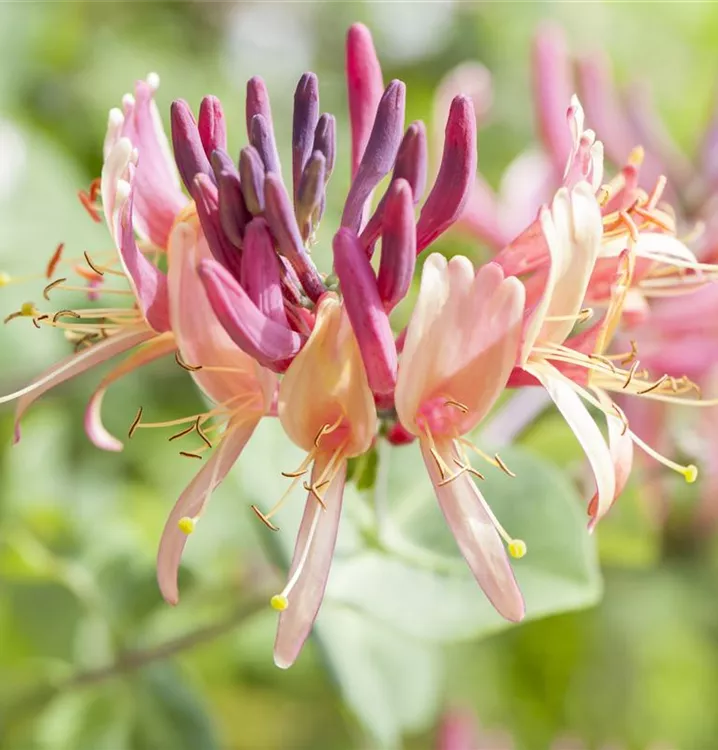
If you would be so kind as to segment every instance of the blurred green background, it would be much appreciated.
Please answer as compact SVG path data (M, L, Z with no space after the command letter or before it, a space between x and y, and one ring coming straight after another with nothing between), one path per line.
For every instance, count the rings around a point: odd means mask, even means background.
M534 621L502 631L448 544L414 448L396 449L381 456L379 477L397 535L392 542L377 541L368 490L349 488L342 541L317 635L291 670L282 673L271 661L275 616L265 602L281 585L282 558L293 539L290 518L278 544L247 509L252 501L268 507L284 486L278 472L293 467L299 454L268 424L216 498L188 548L181 579L182 601L174 610L161 601L154 579L154 555L166 514L194 469L158 431L140 432L121 454L103 454L89 445L82 431L82 411L97 372L48 395L25 419L22 443L11 448L12 407L0 410L0 749L5 750L300 750L347 750L405 746L416 750L436 747L435 726L442 711L456 706L472 710L484 727L506 729L521 749L542 750L560 736L581 737L587 748L612 747L640 750L660 741L679 750L710 750L718 741L718 597L718 545L691 524L696 495L669 482L670 512L659 524L640 473L593 539L585 534L581 453L560 418L548 413L508 453L519 479L490 478L485 493L508 528L529 541L529 555L517 565ZM294 84L305 69L320 77L322 108L338 116L339 156L320 237L325 248L347 189L348 142L343 82L344 34L351 21L363 21L372 29L387 79L401 77L408 85L408 118L431 120L434 88L453 65L480 59L494 74L494 109L479 139L480 169L496 184L508 162L534 140L530 98L530 39L537 22L550 18L565 26L574 53L602 47L611 52L619 79L646 78L677 140L690 149L711 110L718 59L718 5L711 3L456 3L22 2L0 4L0 268L15 276L41 272L58 241L73 255L110 248L108 234L85 215L75 195L100 173L106 113L148 71L160 73L159 105L165 119L171 99L181 96L197 106L202 95L214 92L225 104L233 154L242 146L244 81L259 73L269 84L280 147L287 154ZM141 404L152 420L171 419L202 407L185 372L164 361L122 380L106 399L107 424L121 436ZM16 389L69 349L61 337L17 319L0 331L0 391ZM5 316L29 298L39 303L42 281L0 288L0 314ZM479 249L456 235L441 242L447 253ZM358 466L355 472L366 485L372 466Z

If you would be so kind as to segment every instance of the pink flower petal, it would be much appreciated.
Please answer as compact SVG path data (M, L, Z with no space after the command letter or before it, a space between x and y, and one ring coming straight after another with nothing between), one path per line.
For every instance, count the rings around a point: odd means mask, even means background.
M154 337L156 333L144 326L138 326L113 335L78 353L73 354L57 363L25 387L13 393L0 398L0 404L19 398L15 416L15 441L20 440L19 423L26 410L43 394L56 386L121 353Z
M294 553L289 571L289 579L293 576L302 560L303 565L299 576L288 597L290 605L280 615L274 649L274 660L276 665L283 669L289 668L296 660L303 645L310 633L323 599L335 547L341 511L346 472L346 461L344 461L323 494L326 511L321 507L312 493L308 495L304 513L297 536ZM332 457L329 453L320 452L315 460L312 472L312 481L316 482Z
M177 347L172 333L164 333L152 339L135 351L120 364L104 377L90 399L86 408L84 420L85 431L92 443L97 447L104 450L117 452L123 450L123 443L108 432L102 421L101 410L105 393L110 385L127 374L157 359L172 353Z
M422 439L420 443L423 457L442 511L460 550L477 581L491 603L504 618L517 623L524 618L525 611L524 602L509 561L504 543L496 529L485 500L470 475L463 473L449 483L442 484L443 479L426 440ZM448 466L455 466L455 452L452 438L436 439L436 450Z
M257 364L253 358L237 347L215 316L198 271L199 262L211 256L206 241L198 231L189 224L179 223L170 238L169 262L170 311L172 326L182 358L189 366L205 366L190 373L198 386L215 403L223 403L233 398L257 393L259 402L271 403L276 384L275 376ZM211 368L223 368L218 371Z
M157 579L163 598L172 605L177 605L179 598L177 576L182 554L189 537L178 526L180 519L185 517L195 519L203 512L214 490L223 480L239 457L262 416L256 412L235 417L229 421L223 439L210 458L183 492L169 515L160 541L157 562Z
M182 192L177 170L154 98L159 80L155 75L144 81L137 81L134 102L127 106L120 135L129 139L139 156L135 181L134 208L134 222L138 234L160 248L166 249L170 231L176 217L188 203L188 198Z

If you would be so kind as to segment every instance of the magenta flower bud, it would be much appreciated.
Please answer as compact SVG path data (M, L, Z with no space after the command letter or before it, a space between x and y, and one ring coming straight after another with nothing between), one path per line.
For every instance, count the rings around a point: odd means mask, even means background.
M401 301L409 290L415 269L416 257L416 234L414 216L412 191L408 182L403 179L393 181L387 193L383 218L381 256L377 284L379 294L387 314Z
M297 86L294 97L293 127L292 138L292 166L293 188L295 201L304 168L311 154L315 131L318 123L319 115L319 101L318 80L314 73L308 72L302 76Z
M333 115L325 113L320 117L315 130L312 152L320 151L325 156L325 182L328 181L334 168L336 151L336 121Z
M273 239L266 221L259 216L250 221L246 228L244 239L244 250L242 254L242 268L241 283L249 297L261 312L276 323L288 328L282 292L280 272L280 263L275 251Z
M198 272L204 285L208 300L218 320L232 340L244 351L264 366L278 372L283 372L301 348L304 340L299 334L267 317L255 304L239 283L222 265L211 259L205 259L199 263Z
M192 195L196 204L197 212L207 243L214 257L234 275L239 279L241 271L241 259L240 252L230 242L221 225L218 188L209 177L203 174L199 174L194 177Z
M373 189L390 170L394 164L402 137L405 105L405 86L401 81L395 80L390 83L381 99L377 110L375 122L360 164L353 181L345 203L341 224L355 231L359 231L365 204Z
M225 151L215 150L211 155L211 163L214 171L219 193L219 213L221 226L228 239L238 248L242 247L244 229L247 223L251 220L252 216L245 204L242 192L239 174L231 158Z
M536 116L541 137L552 159L557 173L561 175L571 150L571 136L566 123L566 111L569 106L573 92L570 76L570 66L564 37L560 29L552 25L547 25L540 28L534 39L533 58L533 87Z
M273 123L270 102L268 92L262 77L256 76L247 81L245 106L246 124L248 136L251 136L251 123L254 116L261 113L271 128Z
M384 87L381 69L369 30L363 24L354 24L348 30L346 42L346 70L352 143L352 154L351 158L352 176L356 174L368 142Z
M171 133L175 160L181 177L187 189L191 193L195 175L199 174L212 175L212 171L199 134L198 127L191 109L185 100L178 99L171 104Z
M444 147L439 171L431 191L421 211L417 226L417 253L421 252L452 224L460 215L470 195L471 189L476 177L477 164L476 141L476 125L474 108L471 100L464 96L457 96L452 101L446 125Z
M262 114L257 114L251 119L249 137L250 143L256 150L260 157L264 167L264 172L270 173L281 174L281 169L278 154L271 125Z
M261 158L255 147L249 146L241 149L239 161L239 170L241 187L246 207L254 216L264 212L264 166Z
M318 223L318 218L325 193L325 156L320 152L316 150L308 161L301 176L295 202L295 213L302 238L305 242Z
M304 246L292 207L281 179L277 174L267 173L264 184L265 214L273 235L279 247L279 251L286 257L296 273L299 280L307 295L311 300L316 302L326 289Z
M218 149L226 150L227 144L226 124L222 107L220 100L214 96L207 96L201 101L198 120L198 131L206 156L211 159L212 152Z
M334 267L339 279L346 309L361 352L369 384L375 394L386 394L392 392L396 384L398 358L391 327L380 296L374 271L356 234L348 228L341 228L333 239Z
M426 130L423 122L417 121L410 125L406 132L399 148L392 176L392 183L400 178L407 181L411 189L414 204L418 203L425 189L428 160ZM378 238L382 228L382 222L387 194L385 194L379 204L362 231L360 238L370 258L373 254L374 244Z

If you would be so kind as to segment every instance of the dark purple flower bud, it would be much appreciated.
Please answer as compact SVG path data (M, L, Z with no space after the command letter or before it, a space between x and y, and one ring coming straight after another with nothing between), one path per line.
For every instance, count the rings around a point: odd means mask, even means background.
M277 372L284 372L304 344L304 338L294 331L273 321L261 312L238 282L222 265L211 259L205 259L199 263L198 272L203 283L211 306L218 320L233 341L244 351L263 365Z
M268 173L265 178L264 188L265 206L265 214L271 230L281 252L287 259L296 273L299 280L307 295L312 301L316 302L326 289L315 267L304 246L292 207L280 177L272 173Z
M375 394L389 394L395 388L398 363L397 353L392 330L379 293L373 268L356 234L348 228L341 228L333 239L334 267L339 279L345 306L361 352L369 384Z
M408 182L402 178L392 182L386 196L382 233L381 256L377 284L379 294L387 314L401 301L409 290L414 273L416 260L416 232L415 228L412 191Z
M295 199L299 188L299 183L306 164L312 152L312 147L319 116L319 97L317 76L309 71L302 76L297 86L294 97L293 127L292 138L292 166L293 188Z
M219 149L226 150L227 144L226 124L222 107L220 100L214 96L207 96L201 101L198 120L198 129L200 137L206 156L210 158L213 151Z
M173 102L171 106L171 133L175 160L181 177L188 191L192 192L194 176L198 174L212 175L212 171L200 137L196 121L189 106L186 101L179 99Z
M214 171L219 193L219 213L221 225L227 237L237 248L241 248L245 225L253 218L245 204L242 192L239 174L231 158L225 151L215 150L211 156L211 163Z
M444 147L439 171L431 191L421 211L417 226L417 253L421 252L453 223L461 214L468 199L476 177L477 163L476 140L476 123L474 109L471 100L464 96L457 96L452 101L446 125Z
M254 215L261 214L264 210L264 167L260 155L254 147L249 146L242 149L240 153L239 168L241 187L247 209Z
M405 105L405 86L401 81L395 80L390 83L380 101L371 134L345 203L341 224L355 231L359 230L365 205L373 189L390 170L394 164L402 137Z
M322 202L325 192L325 157L321 152L315 151L307 162L300 179L295 204L295 213L302 238L305 242L318 223L318 216L322 206Z
M257 151L264 166L264 171L280 174L281 170L278 154L271 125L262 114L257 114L251 120L249 137L250 143Z
M426 130L423 122L417 121L410 125L406 132L399 148L392 176L392 183L399 179L405 179L411 188L414 204L418 203L425 189L428 157L427 148ZM386 193L362 231L360 238L370 257L373 253L373 247L381 231L383 214L385 209Z
M246 228L242 258L242 268L241 283L249 297L261 312L276 323L288 328L287 318L285 313L280 274L280 261L275 252L273 239L266 221L259 216L250 221Z
M356 174L368 142L384 87L381 69L369 30L363 24L354 24L348 30L346 42L346 72L352 140L352 177Z
M424 192L426 184L428 158L426 129L423 121L415 121L410 125L405 134L398 151L393 173L393 180L406 179L411 189L414 205L418 204Z
M241 254L230 242L221 225L219 205L219 195L217 187L207 175L199 174L194 177L192 195L196 203L197 213L209 248L215 258L221 263L234 275L239 279L241 271Z
M328 181L334 168L336 151L336 121L333 115L325 113L320 117L315 130L312 152L319 151L325 156L325 181Z

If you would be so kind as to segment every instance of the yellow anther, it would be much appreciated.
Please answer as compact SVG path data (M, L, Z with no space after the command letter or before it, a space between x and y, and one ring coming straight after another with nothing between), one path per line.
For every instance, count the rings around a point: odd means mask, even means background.
M8 273L0 271L0 287L6 286L7 285L11 283L12 279L12 278Z
M630 153L628 159L628 163L633 166L638 167L643 163L645 152L643 147L639 145L635 147Z
M26 302L22 304L19 312L21 316L31 317L38 313L33 302Z
M523 540L519 539L513 539L508 545L508 549L510 556L516 559L522 558L526 555L527 551L527 545Z
M180 531L189 536L194 530L196 525L196 521L192 518L188 517L182 517L178 522L178 527Z
M698 474L698 470L696 466L692 464L685 467L685 471L683 472L686 483L693 483L696 481Z
M286 610L288 608L289 604L287 597L281 594L271 596L270 604L273 609L279 612Z

